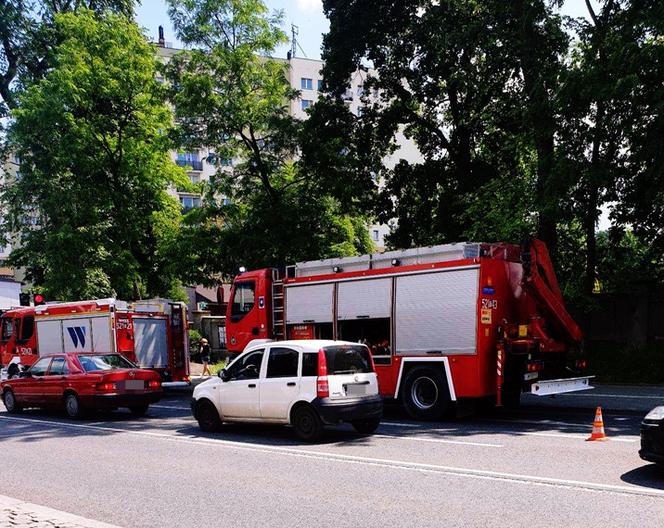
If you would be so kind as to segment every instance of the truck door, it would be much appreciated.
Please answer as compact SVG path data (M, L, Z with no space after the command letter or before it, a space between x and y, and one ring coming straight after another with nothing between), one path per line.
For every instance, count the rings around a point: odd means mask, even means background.
M260 331L260 315L255 303L256 289L256 284L255 280L242 280L235 283L233 287L233 291L232 302L230 310L230 320L233 324L228 333L227 337L229 341L229 349L234 350L243 349L248 342L259 337Z
M2 355L2 359L1 363L4 365L8 364L9 362L15 354L15 322L13 317L5 315L0 319L2 324L0 340L0 352Z

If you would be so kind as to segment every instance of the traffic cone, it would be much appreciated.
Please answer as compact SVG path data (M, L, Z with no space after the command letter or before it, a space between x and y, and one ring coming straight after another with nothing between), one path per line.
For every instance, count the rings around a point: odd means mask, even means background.
M608 438L605 433L601 407L598 406L596 410L596 414L594 419L592 432L589 438L586 439L586 441L590 441L607 440Z

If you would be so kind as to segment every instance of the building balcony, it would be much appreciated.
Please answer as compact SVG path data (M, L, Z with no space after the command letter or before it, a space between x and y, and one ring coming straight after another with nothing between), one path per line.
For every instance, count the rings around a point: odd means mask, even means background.
M202 161L196 160L175 159L178 166L187 168L189 170L202 171L203 169Z

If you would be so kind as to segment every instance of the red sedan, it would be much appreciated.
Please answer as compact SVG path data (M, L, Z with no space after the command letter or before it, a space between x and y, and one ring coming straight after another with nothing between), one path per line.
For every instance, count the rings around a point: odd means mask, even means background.
M85 409L114 409L125 406L136 416L143 416L147 411L149 404L158 402L162 394L160 375L154 371L139 369L120 354L65 353L42 357L18 378L9 379L0 384L4 404L8 412L14 413L28 407L55 408L63 408L71 418L79 417Z

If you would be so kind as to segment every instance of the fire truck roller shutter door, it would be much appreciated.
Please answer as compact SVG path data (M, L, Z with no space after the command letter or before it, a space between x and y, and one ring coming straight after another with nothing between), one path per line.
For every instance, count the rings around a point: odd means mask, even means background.
M93 352L114 352L115 348L112 336L111 320L110 315L105 315L91 318L92 335L93 347Z
M313 322L320 323L333 321L333 299L334 285L330 283L328 284L319 284L299 286L288 286L286 289L286 310L287 324L297 324Z
M413 355L424 355L439 351L444 354L472 354L476 353L477 306L479 279L479 267L402 276L397 277L396 290L396 354Z
M135 355L140 366L144 368L168 368L168 360L167 323L166 319L133 317Z
M91 317L73 317L62 320L62 340L64 344L64 352L93 352Z
M59 353L63 353L63 346L62 323L60 319L48 319L44 320L37 320L36 322L38 349L40 356Z
M353 320L359 318L366 318L373 319L390 317L391 309L391 289L392 279L389 278L340 282L338 286L338 320Z

